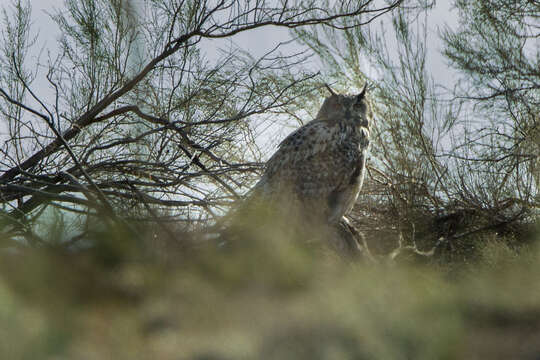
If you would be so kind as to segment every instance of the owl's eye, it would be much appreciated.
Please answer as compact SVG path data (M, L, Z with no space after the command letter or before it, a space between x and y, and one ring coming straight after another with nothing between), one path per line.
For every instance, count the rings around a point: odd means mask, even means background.
M365 104L361 101L357 101L356 103L355 101L354 107L357 108L361 108L365 106Z

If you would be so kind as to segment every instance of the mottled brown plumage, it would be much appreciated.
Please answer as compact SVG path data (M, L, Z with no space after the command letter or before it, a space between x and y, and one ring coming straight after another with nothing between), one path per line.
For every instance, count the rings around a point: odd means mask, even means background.
M339 222L344 215L351 210L357 198L362 185L369 142L370 128L372 117L370 106L365 96L366 87L360 94L351 96L332 93L324 102L316 118L298 129L283 140L275 154L268 160L264 174L253 190L258 197L299 204L301 209L308 215L318 215L331 224Z

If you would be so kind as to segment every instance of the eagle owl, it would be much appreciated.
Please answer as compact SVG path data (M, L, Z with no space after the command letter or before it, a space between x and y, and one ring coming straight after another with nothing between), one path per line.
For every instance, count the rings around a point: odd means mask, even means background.
M337 94L326 84L331 95L325 99L315 119L296 130L282 141L278 149L268 161L263 175L254 188L255 194L266 199L278 199L288 203L297 202L306 214L316 214L329 224L337 224L352 208L356 201L362 186L368 149L372 115L371 107L366 98L366 85L358 95L345 95Z

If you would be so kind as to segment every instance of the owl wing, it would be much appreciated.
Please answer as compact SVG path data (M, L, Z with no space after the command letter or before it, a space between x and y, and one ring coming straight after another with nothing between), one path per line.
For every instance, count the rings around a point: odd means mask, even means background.
M333 128L325 121L315 120L301 127L289 135L280 143L276 152L267 162L266 166L266 170L263 176L270 180L275 178L286 179L295 174L295 170L304 162L326 151L333 141Z
M360 172L359 166L363 166L364 153L360 149L357 143L344 140L338 124L321 121L312 121L288 136L280 145L278 150L267 163L266 170L257 187L265 194L280 193L284 190L291 190L304 202L315 202L319 207L326 207L318 210L327 212L331 202L336 198L336 194L340 194L352 185L354 176Z

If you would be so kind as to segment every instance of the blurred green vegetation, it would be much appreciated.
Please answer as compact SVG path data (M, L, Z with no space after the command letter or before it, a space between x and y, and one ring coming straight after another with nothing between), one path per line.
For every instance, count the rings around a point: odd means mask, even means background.
M173 245L155 252L149 244L130 242L123 231L101 232L95 242L105 244L81 251L68 251L62 248L3 250L0 256L0 359L369 359L536 359L540 354L540 248L535 240L520 247L511 247L508 240L490 235L478 240L475 260L450 262L440 260L368 263L344 261L324 249L302 245L288 239L269 241L269 234L250 242L221 247L210 246L178 251ZM134 244L129 251L118 251L111 243ZM149 236L149 242L155 244L156 238Z

